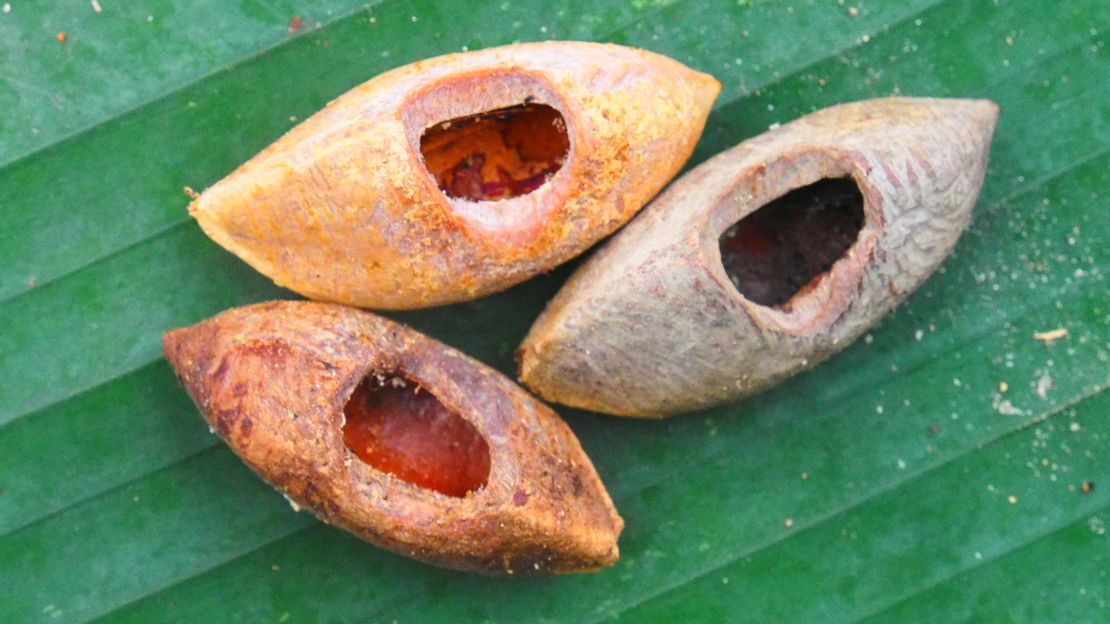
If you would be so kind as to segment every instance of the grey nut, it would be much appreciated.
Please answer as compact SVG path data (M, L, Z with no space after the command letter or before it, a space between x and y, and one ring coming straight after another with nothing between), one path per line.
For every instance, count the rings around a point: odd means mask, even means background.
M888 98L839 105L814 113L728 149L681 177L581 267L548 305L518 350L521 381L547 400L595 411L627 416L661 417L750 396L840 351L891 310L929 276L952 249L971 216L983 179L999 107L987 100Z

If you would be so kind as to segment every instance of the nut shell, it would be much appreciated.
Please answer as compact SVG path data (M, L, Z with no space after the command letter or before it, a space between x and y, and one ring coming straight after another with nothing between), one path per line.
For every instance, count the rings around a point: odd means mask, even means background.
M345 93L202 194L189 206L190 213L211 238L281 285L313 299L381 309L413 309L467 300L506 288L572 258L625 223L676 174L692 152L720 86L713 78L651 52L613 45L570 41L515 45L438 57L397 68ZM552 106L565 120L569 142L565 163L546 184L531 193L497 201L473 201L446 196L424 164L419 146L424 130L438 123L525 103Z
M755 394L843 349L914 290L949 254L967 223L981 187L998 108L986 100L888 98L834 106L802 118L725 151L685 174L576 272L535 323L518 351L521 380L545 399L590 410L628 416L659 417L710 406ZM764 306L749 300L734 287L724 269L718 239L731 225L787 192L827 178L851 177L862 195L864 222L856 240L831 268L782 306Z
M165 333L164 352L214 431L257 473L296 504L312 510L320 518L394 552L446 567L490 573L560 573L595 570L613 563L618 557L617 539L623 524L594 468L569 428L549 409L496 371L408 328L369 313L337 305L302 302L273 302L232 309L199 324ZM419 487L360 461L343 442L344 405L362 378L377 373L402 373L474 426L488 443L491 467L486 486L459 499Z

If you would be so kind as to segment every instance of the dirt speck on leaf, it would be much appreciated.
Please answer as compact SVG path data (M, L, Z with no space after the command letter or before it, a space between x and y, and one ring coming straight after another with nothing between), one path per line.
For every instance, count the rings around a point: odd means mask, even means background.
M1067 328L1061 327L1051 330L1034 332L1033 338L1047 344L1051 344L1058 340L1066 337L1069 333Z

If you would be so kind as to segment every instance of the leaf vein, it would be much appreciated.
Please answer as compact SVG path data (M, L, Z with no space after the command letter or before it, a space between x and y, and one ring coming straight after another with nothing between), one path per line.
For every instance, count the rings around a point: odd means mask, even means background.
M777 538L733 554L686 578L661 587L623 606L618 611L610 611L603 617L590 621L590 624L597 624L603 620L617 618L621 613L656 600L694 581L705 577L743 558L753 556L793 537L821 526L836 518L884 495L900 489L906 484L923 478L959 460L970 453L1018 435L1053 416L1092 398L1110 387L1110 379L1100 385L1067 401L1057 405L1022 424L1019 428L1008 431L991 439L968 447L936 464L915 472L907 473L905 478L895 480L849 503L814 517L814 521L795 525L793 529Z

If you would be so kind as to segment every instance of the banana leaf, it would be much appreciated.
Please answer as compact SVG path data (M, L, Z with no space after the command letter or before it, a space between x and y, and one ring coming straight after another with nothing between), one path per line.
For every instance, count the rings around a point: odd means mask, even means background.
M278 0L9 1L0 16L0 622L713 622L874 622L915 621L1104 622L1110 620L1110 287L1110 62L1105 45L1110 5L1103 0L749 0L513 1L331 0L309 4ZM724 87L690 166L767 128L834 103L894 94L991 98L1002 107L990 167L972 224L950 259L897 311L833 360L750 400L661 422L634 421L557 408L582 440L627 522L618 564L597 574L550 578L489 578L436 569L377 549L294 510L211 435L160 354L160 333L248 302L292 297L207 239L187 216L183 187L207 187L338 94L387 69L441 53L543 39L598 40L652 49L719 77ZM391 315L512 375L514 349L539 311L575 267L573 263L501 294L446 308ZM1064 337L1039 341L1034 334L1059 328Z

